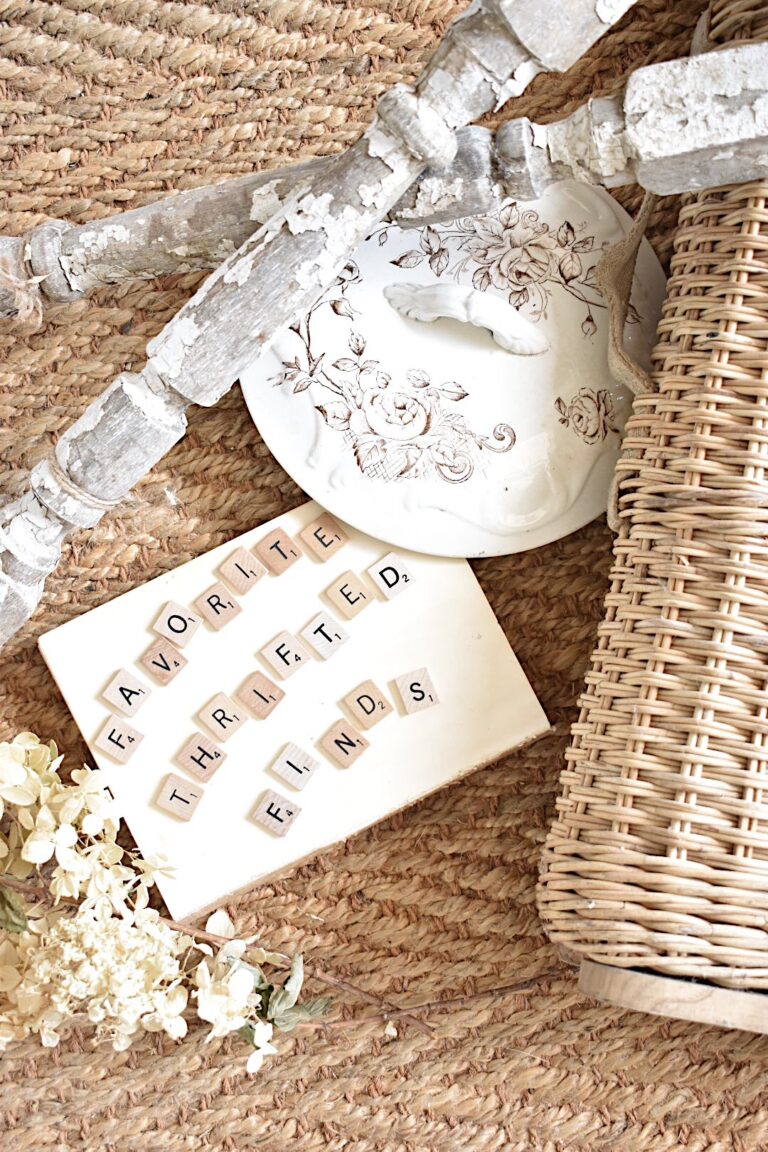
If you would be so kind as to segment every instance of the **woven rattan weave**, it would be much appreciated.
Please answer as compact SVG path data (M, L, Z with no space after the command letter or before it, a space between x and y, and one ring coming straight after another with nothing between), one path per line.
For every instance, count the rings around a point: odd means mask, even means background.
M729 988L768 989L768 361L768 185L767 181L702 193L687 199L681 213L654 360L654 390L636 398L619 467L619 530L606 608L562 782L557 819L547 842L539 898L541 912L552 938L602 963L706 980ZM716 0L708 29L713 45L768 36L768 14L765 3Z

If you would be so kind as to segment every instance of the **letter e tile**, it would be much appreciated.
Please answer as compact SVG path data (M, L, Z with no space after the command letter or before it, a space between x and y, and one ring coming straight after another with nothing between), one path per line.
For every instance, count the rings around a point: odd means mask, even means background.
M260 654L281 679L286 679L291 676L302 666L311 660L310 652L299 639L289 632L283 631L274 638L270 643L260 650Z
M103 698L114 708L125 715L132 716L136 714L150 694L150 689L124 668L116 673L102 693Z
M164 638L160 638L144 652L139 661L146 671L161 685L166 685L187 665L188 661L177 647Z
M332 516L328 513L324 513L299 532L299 538L315 557L321 561L325 561L331 558L348 540L348 536Z
M201 623L201 618L189 609L172 601L166 604L155 622L153 626L154 630L178 647L183 647L187 645L194 635Z
M433 707L439 703L439 698L430 676L426 668L421 668L395 678L395 682L405 710L409 714Z
M241 612L241 607L232 593L228 591L222 583L216 583L201 596L195 600L195 606L210 626L218 631Z
M396 552L391 552L367 569L368 573L379 591L387 600L391 600L414 582L412 574L401 557Z
M127 763L135 752L143 739L143 734L136 730L123 719L111 714L100 730L94 742L94 746L120 763Z
M266 572L265 568L248 549L240 547L229 556L219 567L219 571L224 579L237 594L244 595L259 581Z
M344 697L342 702L349 712L355 722L365 729L370 729L380 721L393 712L393 707L382 691L378 688L372 680L367 680L358 686L355 690Z
M337 578L325 591L325 595L333 606L337 610L347 619L353 618L371 603L374 598L370 589L359 575L351 571L347 571Z
M270 770L291 786L298 790L302 790L320 765L315 759L295 744L289 742L270 766Z
M190 820L203 794L203 790L199 785L195 785L174 774L170 774L164 779L156 798L156 804L160 809L185 821Z
M295 563L302 555L299 545L283 529L277 528L269 533L252 548L261 561L273 575L280 575Z
M209 737L197 731L184 745L175 758L178 764L193 775L203 780L211 779L226 759L226 755Z
M320 612L299 634L324 661L334 654L349 639L349 635L337 620L332 617L328 612Z
M370 746L368 741L352 726L343 720L338 720L319 742L321 748L335 763L342 767L346 767L354 763L361 754Z
M262 672L258 671L250 675L236 693L237 699L244 704L253 715L259 719L266 719L277 706L285 696L285 692Z
M302 809L291 800L287 800L275 791L268 790L263 794L258 803L251 813L251 819L269 831L278 836L285 836Z
M246 721L245 711L241 708L229 697L223 693L218 693L198 714L199 718L214 737L223 741L228 740Z

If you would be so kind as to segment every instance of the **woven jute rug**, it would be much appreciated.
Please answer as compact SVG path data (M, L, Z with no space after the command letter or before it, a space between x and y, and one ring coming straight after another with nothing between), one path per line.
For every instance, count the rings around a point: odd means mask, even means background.
M565 741L600 614L611 536L599 522L549 548L474 564L480 580L556 729L551 737L365 833L229 908L239 927L278 948L301 948L308 960L404 1007L434 1001L431 1038L402 1023L390 1040L374 1007L343 994L329 1027L279 1039L281 1052L253 1079L246 1076L237 1043L204 1044L202 1031L180 1045L149 1036L125 1054L93 1049L86 1033L73 1035L52 1053L28 1042L0 1058L0 1147L10 1152L74 1149L167 1152L204 1148L376 1152L496 1152L503 1149L724 1152L768 1147L768 1039L668 1021L598 1006L578 993L572 969L543 936L533 900L540 848L553 808ZM355 140L372 115L373 99L395 82L411 80L462 3L449 0L318 1L0 0L0 230L19 233L50 215L78 222L136 205L169 190L337 151ZM266 452L236 391L214 410L193 412L187 437L117 513L68 548L36 617L0 659L1 739L22 728L56 739L74 766L87 754L34 645L38 634L299 503L303 495ZM3 495L18 490L19 477L118 372L142 361L146 342L190 295L199 276L115 288L48 314L47 327L33 336L0 339ZM506 112L552 119L594 94L610 91L629 68L686 52L702 0L643 2L566 77L542 77ZM678 205L667 200L654 219L650 237L665 258Z

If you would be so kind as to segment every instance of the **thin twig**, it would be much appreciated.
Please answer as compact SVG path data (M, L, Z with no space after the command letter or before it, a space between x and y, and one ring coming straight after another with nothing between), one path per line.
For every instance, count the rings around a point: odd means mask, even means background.
M330 986L346 991L376 1006L381 1014L386 1018L397 1016L409 1023L421 1033L430 1037L434 1035L434 1030L427 1024L411 1015L411 1010L399 1008L384 998L368 992L349 982L330 975L314 966L310 966L306 968L307 975Z

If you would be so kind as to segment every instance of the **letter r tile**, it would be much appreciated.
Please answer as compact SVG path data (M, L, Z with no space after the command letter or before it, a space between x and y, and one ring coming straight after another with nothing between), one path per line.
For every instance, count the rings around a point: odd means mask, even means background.
M218 693L198 714L199 718L215 738L224 741L228 740L245 722L247 718L245 710L224 693Z

